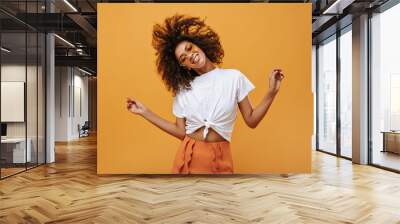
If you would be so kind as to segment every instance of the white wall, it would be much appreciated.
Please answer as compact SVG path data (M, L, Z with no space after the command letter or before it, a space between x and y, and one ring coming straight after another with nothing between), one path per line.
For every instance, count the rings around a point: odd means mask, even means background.
M56 67L55 100L55 141L70 141L79 138L78 128L78 124L83 125L88 119L88 77L78 70L71 67Z
M1 65L1 80L6 82L11 81L26 82L25 77L26 73L26 69L25 65L12 64L6 65ZM7 137L25 137L25 122L7 122ZM27 72L29 84L31 86L36 86L36 80L29 76L33 75L36 76L36 66L27 66ZM36 92L36 88L27 88L27 95L28 99L27 100L28 104L31 102L35 102L35 105L26 105L36 108ZM36 122L37 118L35 113L27 113L28 122ZM33 128L32 132L35 131L36 136L36 125L28 124L28 137L31 132L29 129L31 127ZM7 108L2 108L3 111Z
M69 129L68 122L69 112L68 110L69 106L68 102L69 98L68 94L69 92L69 83L70 78L69 72L69 68L65 67L56 67L55 70L55 141L68 141L68 127Z
M75 69L74 82L74 101L75 99L73 111L72 128L71 133L74 138L78 138L79 133L77 128L78 124L83 125L85 121L88 121L88 77L86 76L84 77L79 74L83 74L81 73L78 74L80 75L76 75L76 71ZM80 109L81 111L78 110Z
M29 65L25 68L25 64L3 64L1 67L1 82L13 82L17 81L26 83L26 108L22 108L24 113L26 109L27 120L23 122L5 122L7 125L7 137L12 138L24 138L25 134L30 141L31 154L34 162L36 162L36 158L38 158L40 163L44 163L44 153L45 141L44 136L45 132L44 127L45 123L44 116L44 79L43 81L44 75L41 66L37 67L36 65ZM7 110L7 108L1 108L1 110ZM38 152L40 156L36 156ZM1 97L7 97L6 95Z

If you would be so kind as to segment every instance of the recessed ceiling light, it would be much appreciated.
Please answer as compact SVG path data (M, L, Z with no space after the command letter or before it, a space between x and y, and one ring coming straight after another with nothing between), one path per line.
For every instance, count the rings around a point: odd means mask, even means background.
M56 34L53 35L68 45L74 48L75 48L75 45L74 45L65 39L60 36Z
M67 1L69 0L64 0L64 1L73 11L78 12L78 10L69 2Z
M78 67L78 71L79 70L84 73L89 75L92 76L93 74L89 72Z
M326 8L322 14L341 14L343 13L343 9L347 7L355 1L356 0L335 0L327 9Z
M1 47L1 51L3 51L7 53L10 53L12 51L4 47Z

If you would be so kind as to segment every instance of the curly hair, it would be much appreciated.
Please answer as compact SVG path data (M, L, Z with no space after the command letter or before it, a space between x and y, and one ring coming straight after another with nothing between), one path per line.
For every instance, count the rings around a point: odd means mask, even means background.
M163 25L157 24L153 25L152 45L156 51L157 61L156 59L157 70L166 86L168 90L172 92L175 96L181 89L191 89L190 83L198 74L193 69L189 70L186 69L181 66L176 58L175 49L178 44L183 41L188 41L193 43L203 50L208 59L215 64L221 64L224 53L218 34L214 31L202 20L198 17L193 17L177 14L173 15L173 16L166 18Z

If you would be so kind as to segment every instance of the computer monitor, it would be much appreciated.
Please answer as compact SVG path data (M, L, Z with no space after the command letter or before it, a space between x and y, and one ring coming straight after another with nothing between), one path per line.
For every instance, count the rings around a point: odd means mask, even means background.
M5 123L1 123L1 136L7 136L7 124Z

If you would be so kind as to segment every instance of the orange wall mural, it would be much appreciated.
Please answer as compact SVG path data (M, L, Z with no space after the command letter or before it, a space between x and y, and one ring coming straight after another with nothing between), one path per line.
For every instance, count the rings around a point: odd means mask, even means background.
M221 68L234 68L240 70L257 87L248 95L253 106L257 105L268 90L268 77L273 68L282 68L285 73L285 79L278 94L266 116L256 128L252 129L246 126L239 111L232 137L231 148L236 173L296 173L311 172L311 141L313 129L313 102L311 72L311 4L223 3L152 3L114 4L100 3L98 8L98 137L97 170L99 174L153 174L170 173L175 154L181 141L162 131L141 117L128 112L126 108L126 97L133 97L146 104L149 109L173 123L176 119L172 113L173 96L167 91L156 70L155 59L155 51L151 45L153 25L176 13L205 18L205 22L219 34L225 53Z

